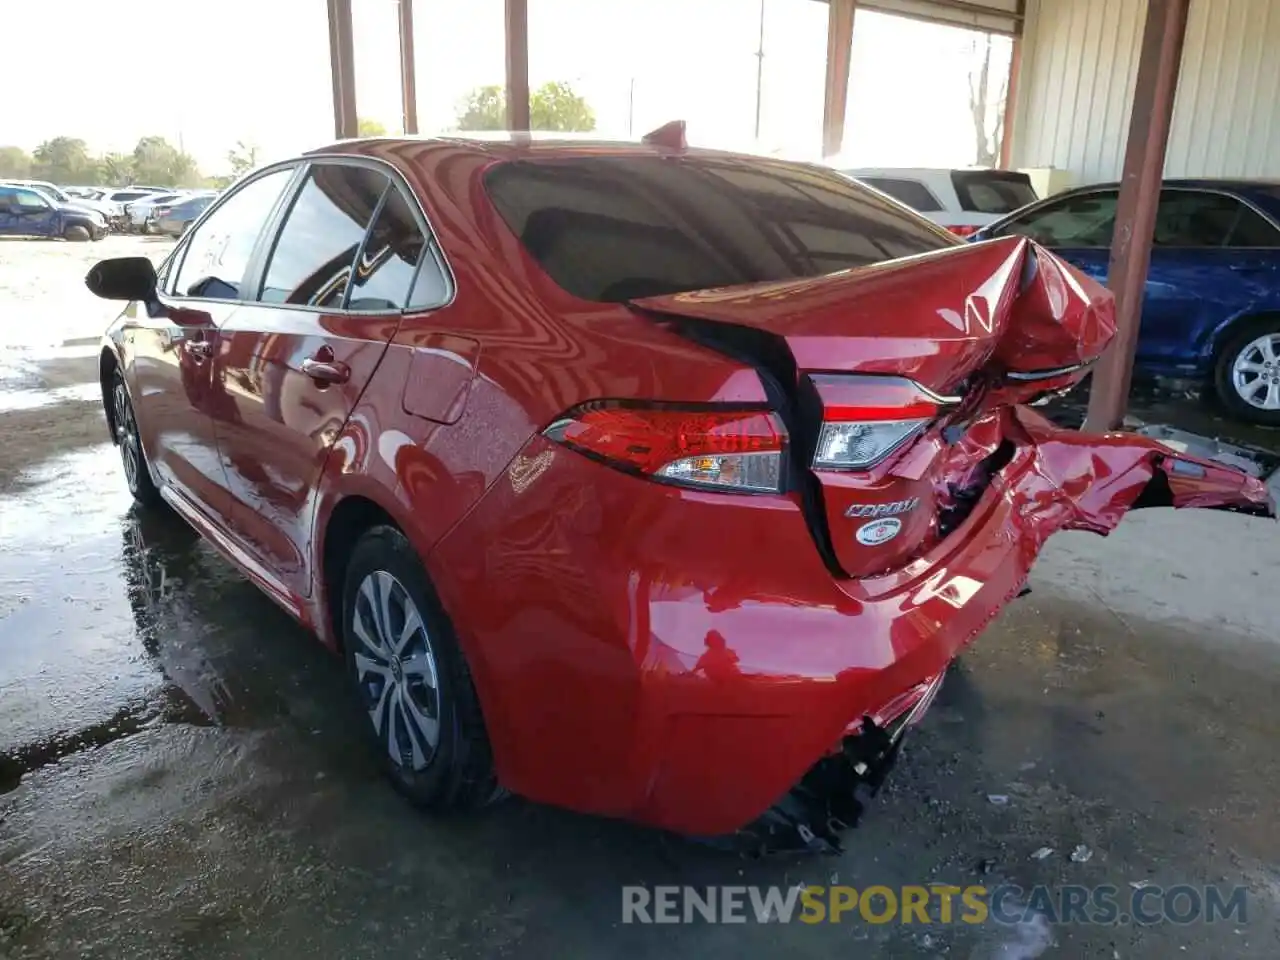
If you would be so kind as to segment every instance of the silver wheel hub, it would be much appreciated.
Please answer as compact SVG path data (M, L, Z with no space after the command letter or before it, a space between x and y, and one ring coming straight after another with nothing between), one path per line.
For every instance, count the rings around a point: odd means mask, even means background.
M405 587L387 571L373 571L361 581L350 615L352 632L357 645L354 655L358 686L375 731L393 764L415 772L426 768L438 747L440 710L438 680L434 652L425 622Z
M1232 386L1242 400L1254 407L1264 410L1280 410L1280 333L1270 333L1260 336L1242 348L1232 364L1231 378Z

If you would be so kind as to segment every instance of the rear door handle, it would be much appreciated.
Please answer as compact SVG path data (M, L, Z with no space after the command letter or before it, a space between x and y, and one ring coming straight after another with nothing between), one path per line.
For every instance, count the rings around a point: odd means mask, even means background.
M342 383L346 382L350 376L350 369L346 364L336 361L328 362L311 358L301 361L301 372L322 385Z

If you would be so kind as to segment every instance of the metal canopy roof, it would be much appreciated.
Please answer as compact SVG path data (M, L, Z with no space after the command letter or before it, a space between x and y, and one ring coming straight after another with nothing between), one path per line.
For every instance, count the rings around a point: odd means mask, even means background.
M856 8L883 12L943 24L1011 35L1020 34L1023 18L1024 0L858 0Z

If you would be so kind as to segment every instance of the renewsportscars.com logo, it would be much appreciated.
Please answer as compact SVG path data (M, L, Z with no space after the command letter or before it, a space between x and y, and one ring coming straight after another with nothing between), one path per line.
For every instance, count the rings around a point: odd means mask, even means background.
M1168 887L1139 882L1126 887L1077 885L1022 887L1011 884L993 886L932 884L895 887L873 885L861 889L850 886L713 886L700 888L684 886L624 886L622 890L622 922L651 924L704 923L819 923L986 924L1019 925L1042 919L1051 923L1105 925L1218 922L1247 923L1247 888L1177 885Z

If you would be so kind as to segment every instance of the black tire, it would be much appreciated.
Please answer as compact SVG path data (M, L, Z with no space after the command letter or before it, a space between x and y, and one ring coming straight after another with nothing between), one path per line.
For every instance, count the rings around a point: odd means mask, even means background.
M1244 353L1253 351L1251 347L1259 338L1269 334L1275 336L1280 344L1280 316L1258 318L1244 323L1231 332L1218 351L1213 370L1213 387L1217 399L1227 413L1242 421L1267 425L1280 425L1280 409L1264 409L1249 402L1241 394L1234 381L1234 366ZM1254 354L1262 367L1257 376L1265 383L1268 378L1280 391L1280 361L1270 366L1263 365L1271 362L1260 354ZM1245 382L1259 382L1254 379Z
M117 369L112 376L112 391L109 400L112 406L111 422L117 447L120 453L127 486L134 499L144 507L155 507L163 503L162 498L152 479L145 452L142 446L133 405L128 390L121 372Z
M404 535L393 527L379 526L368 530L356 543L346 570L340 621L348 675L367 722L366 729L380 762L395 788L417 806L435 812L459 812L484 806L503 795L496 782L490 748L475 687L454 630L430 583L422 563ZM414 632L395 653L379 640L383 612L390 623L387 635L403 638L411 602L425 629ZM431 743L431 724L422 720L435 720L435 741ZM377 642L366 644L359 631ZM378 610L369 600L376 595Z
M91 240L91 233L88 228L81 225L72 224L65 228L62 235L65 240L73 242L86 242Z
M181 224L181 228L177 236L179 238L185 235L188 230L190 229L192 221L186 221Z

